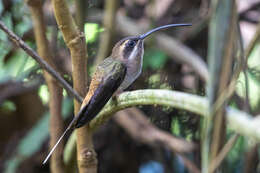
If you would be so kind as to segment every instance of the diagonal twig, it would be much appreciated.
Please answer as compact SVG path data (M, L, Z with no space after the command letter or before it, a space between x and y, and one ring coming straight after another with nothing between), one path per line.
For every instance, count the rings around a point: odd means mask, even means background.
M174 152L181 153L190 152L196 148L196 146L194 143L188 142L182 139L175 137L169 133L162 130L161 130L152 124L148 119L141 111L136 108L129 108L119 112L114 116L114 120L124 129L135 139L139 141L147 144L153 146L163 146L169 149Z
M226 156L232 148L236 142L239 136L240 135L236 134L229 139L229 140L223 147L216 157L212 160L209 168L209 172L214 172L220 165Z
M62 78L59 73L58 73L48 64L32 49L20 38L17 35L7 28L5 24L1 21L0 22L0 29L4 31L6 33L13 43L14 43L19 47L21 48L29 55L35 60L39 63L39 65L54 77L63 87L67 92L73 96L80 102L83 100L81 96Z
M124 129L125 129L130 136L136 140L151 146L157 146L157 147L161 146L171 150L172 152L177 154L182 159L184 164L191 173L200 173L200 171L193 162L186 157L183 153L186 152L190 152L196 148L196 146L194 143L188 142L182 139L175 137L169 133L162 130L161 130L152 124L148 119L141 111L136 108L130 108L119 112L114 116L114 120Z

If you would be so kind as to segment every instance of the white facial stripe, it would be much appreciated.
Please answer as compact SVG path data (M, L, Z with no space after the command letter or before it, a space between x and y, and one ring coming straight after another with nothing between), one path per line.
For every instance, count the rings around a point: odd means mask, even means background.
M135 57L137 53L138 43L137 43L131 53L128 59L130 60L134 58Z

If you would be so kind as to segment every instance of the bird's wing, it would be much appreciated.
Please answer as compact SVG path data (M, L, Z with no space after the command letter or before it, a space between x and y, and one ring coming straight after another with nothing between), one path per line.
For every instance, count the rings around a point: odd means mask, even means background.
M83 102L81 109L78 114L71 122L49 153L45 159L43 163L44 164L47 162L53 152L67 132L72 129L80 127L89 122L97 115L112 96L113 94L118 88L123 81L125 77L126 73L126 67L119 61L115 60L111 58L107 58L98 66L96 71L92 79L88 93Z
M78 128L91 121L101 110L119 87L123 81L126 74L126 67L119 61L114 60L110 58L107 59L102 62L97 68L97 70L94 75L91 82L89 91L83 104L80 111L76 117L77 120L74 123L74 128ZM84 105L84 102L88 102L86 103Z

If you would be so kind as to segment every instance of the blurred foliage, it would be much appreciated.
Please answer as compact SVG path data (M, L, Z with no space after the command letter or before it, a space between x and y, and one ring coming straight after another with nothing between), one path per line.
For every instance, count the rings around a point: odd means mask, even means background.
M258 41L256 45L254 47L251 53L248 58L248 67L247 71L248 79L248 87L249 103L253 111L259 111L260 101L260 56L259 58L260 50L260 42ZM246 89L245 91L246 86L244 73L241 72L241 73L238 80L237 88L237 92L241 97L245 98Z
M11 80L23 80L28 77L31 71L35 70L39 65L32 59L23 51L20 49L16 49L16 47L12 47L12 45L9 41L6 35L3 31L0 31L0 52L1 50L0 57L0 82ZM14 31L17 35L22 36L25 32L29 31L32 27L31 19L29 18L29 14L25 12L28 11L23 1L17 0L11 8L11 12L5 12L1 18L8 28ZM33 48L35 48L35 43L27 41L26 43L30 45ZM2 6L2 0L0 6L0 11ZM16 21L15 26L13 21Z
M5 100L0 106L0 109L5 112L14 112L16 109L16 105L14 104L15 103L9 100Z
M23 80L27 78L30 74L30 72L34 71L38 66L34 60L28 57L28 55L21 50L17 50L6 62L3 58L0 60L0 81L3 82L11 79L18 80Z
M240 172L242 170L243 166L243 164L242 164L245 160L245 158L240 156L244 153L245 153L245 149L247 148L245 142L245 138L241 136L240 136L235 144L229 152L226 158L227 165L226 168L228 172ZM228 136L235 135L232 133L230 131Z
M41 85L39 89L38 94L40 97L44 105L45 104L46 105L49 101L49 94L48 90L47 85Z
M86 39L86 43L92 43L96 41L98 37L98 35L99 33L104 31L104 29L99 27L101 26L97 25L99 24L94 23L85 23L84 28L85 37Z
M5 172L8 173L17 172L17 169L20 163L26 159L33 156L33 154L37 153L41 149L42 145L46 140L49 134L48 125L49 127L49 116L50 118L49 112L46 112L43 116L34 126L22 139L13 153L12 157L6 162L5 167ZM62 107L62 114L63 118L67 118L71 113L73 109L72 99L64 99Z
M145 71L147 68L151 68L153 70L157 70L164 67L165 64L168 58L166 54L163 52L157 49L153 48L147 48L144 53L143 68Z
M162 77L163 76L159 73L154 73L156 74L152 74L148 79L148 84L149 88L154 88L154 89L158 88L162 89L166 89L170 90L174 88L169 84L169 83L165 81L161 81Z

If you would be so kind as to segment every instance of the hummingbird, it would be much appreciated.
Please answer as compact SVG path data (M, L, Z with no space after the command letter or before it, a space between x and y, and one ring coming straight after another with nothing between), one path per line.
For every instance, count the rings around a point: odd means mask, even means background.
M79 128L88 123L97 115L109 100L113 96L119 94L129 87L140 75L142 70L143 59L144 49L144 39L153 33L160 30L172 27L191 26L191 24L170 24L161 26L153 29L143 34L136 36L130 36L122 39L116 43L112 50L111 55L98 65L94 74L91 81L88 93L84 99L80 110L68 126L57 142L53 147L47 156L43 163L44 164L46 163L51 155L62 139L69 130L73 130Z

